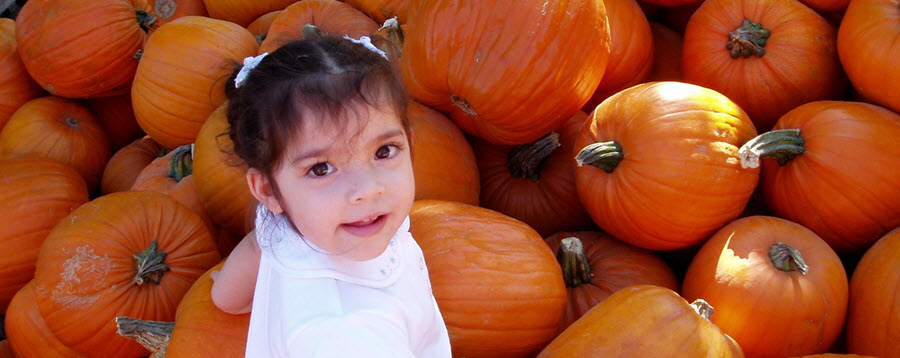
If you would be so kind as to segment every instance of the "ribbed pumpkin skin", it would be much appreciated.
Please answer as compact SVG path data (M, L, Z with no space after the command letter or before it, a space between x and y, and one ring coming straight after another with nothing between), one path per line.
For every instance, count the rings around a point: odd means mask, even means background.
M805 5L796 0L775 0L763 2L755 0L712 0L703 2L690 19L684 33L682 66L685 81L713 89L729 97L746 111L760 132L769 130L779 117L789 110L806 102L839 98L846 86L846 79L838 59L834 28L827 20ZM772 32L766 41L762 57L755 56L732 58L727 47L730 32L740 27L746 18Z
M101 176L111 153L108 137L93 113L85 106L73 100L52 96L47 96L34 99L24 104L10 119L0 133L0 158L8 158L31 155L54 159L71 166L84 178L89 192L94 193L99 187Z
M528 224L544 237L560 231L570 231L591 229L595 226L589 214L580 201L575 185L574 167L575 163L571 154L575 142L575 138L587 119L587 114L580 111L555 131L559 136L559 144L540 165L537 179L521 177L510 169L510 153L515 150L515 146L492 144L484 140L473 138L473 148L476 152L481 183L480 206L506 214ZM518 167L518 163L511 166Z
M412 97L422 103L449 115L465 132L498 144L523 144L535 140L561 125L584 105L603 76L608 61L610 37L605 8L602 1L517 1L513 7L507 2L476 1L427 0L421 3L416 14L408 21L400 61L404 81Z
M17 45L15 37L15 21L8 18L0 18L0 130L16 110L27 101L40 96L42 90L28 73L17 51Z
M775 215L798 223L815 232L839 253L859 252L869 246L888 231L900 225L900 167L896 163L896 158L900 157L900 147L896 144L900 135L900 115L879 106L861 102L833 101L819 101L802 105L792 110L780 119L774 129L799 128L806 151L780 167L775 159L762 160L761 183L766 205Z
M416 182L416 200L428 199L456 201L478 206L480 185L476 157L470 144L461 130L448 118L435 110L413 101L407 106L407 114L413 135L413 169Z
M408 19L414 15L419 5L420 1L416 0L346 0L345 2L355 7L367 15L380 24L386 20L396 16L398 21L402 24L406 23Z
M743 353L737 343L716 326L695 312L686 300L670 289L651 285L635 285L617 291L587 313L553 340L537 357L543 358L600 357L675 357L744 358ZM711 316L716 317L717 311Z
M488 209L452 201L417 200L410 214L410 231L422 249L428 270L433 292L449 332L453 357L527 357L555 337L558 322L566 306L566 293L559 266L539 234L522 222Z
M37 305L50 330L61 342L82 354L93 357L143 356L148 352L135 341L117 335L115 317L122 316L146 320L173 321L178 303L196 279L221 260L214 241L200 217L165 194L146 191L129 191L105 195L81 206L61 221L48 236L38 256L34 280ZM158 284L148 280L140 284L134 282L137 269L134 255L150 247L152 242L157 242L159 252L168 253L163 262L171 269L162 275Z
M132 101L137 121L143 130L162 146L172 149L185 144L193 143L201 126L213 111L226 100L224 86L235 65L241 63L245 57L255 55L258 48L257 42L247 29L230 22L199 16L184 16L158 28L148 40L135 75L132 91Z
M290 41L302 39L302 30L305 24L313 24L324 33L341 36L346 35L356 39L362 36L369 36L378 30L379 26L376 22L360 11L345 3L335 0L303 0L287 7L272 22L265 39L260 45L258 53L270 52L270 53Z
M610 141L618 142L624 157L610 174L588 163L576 168L576 184L582 203L600 227L622 241L651 250L672 250L692 246L704 240L722 226L739 216L746 206L759 178L759 170L741 168L737 154L738 148L757 134L749 118L737 105L721 94L706 88L680 82L654 82L641 84L622 91L608 98L592 113L576 141L573 155L589 144Z
M71 98L99 97L127 93L139 62L133 57L143 45L147 35L136 20L135 8L129 0L32 0L24 4L16 20L16 38L18 42L20 56L28 71L38 84L51 94Z
M84 180L75 170L60 162L42 157L23 157L11 159L0 160L0 241L0 251L9 253L0 267L0 312L4 312L13 296L23 286L34 277L35 264L41 245L53 227L64 217L89 200L88 192Z
M854 88L866 99L900 113L900 93L895 85L900 82L900 61L900 42L895 41L900 34L897 24L900 19L900 3L896 0L852 0L844 13L837 34L837 48L841 63Z
M271 11L281 10L294 3L300 0L257 0L253 1L235 0L203 0L210 17L224 20L232 22L242 26L247 26L258 17Z
M222 262L212 268L197 279L185 295L179 305L175 315L175 325L166 352L166 358L243 358L245 353L250 313L235 315L226 313L213 304L210 294L213 282L209 275L212 270L221 270Z
M768 216L748 216L733 221L714 234L700 249L691 262L683 280L682 295L689 301L702 297L716 309L711 321L737 341L748 357L787 357L826 352L834 344L844 325L848 301L848 279L841 261L835 252L820 238L807 228L780 218ZM809 269L805 275L799 271L783 271L776 268L769 256L770 248L778 242L782 242L798 250Z
M11 348L17 358L82 358L86 356L75 351L61 342L53 334L48 327L37 306L36 296L33 281L29 281L23 288L16 292L9 305L4 318L4 329Z
M862 257L854 270L850 283L850 304L848 312L846 333L848 352L887 358L900 358L900 348L897 344L900 340L900 309L900 289L900 266L896 263L900 254L900 229L894 229L876 242Z

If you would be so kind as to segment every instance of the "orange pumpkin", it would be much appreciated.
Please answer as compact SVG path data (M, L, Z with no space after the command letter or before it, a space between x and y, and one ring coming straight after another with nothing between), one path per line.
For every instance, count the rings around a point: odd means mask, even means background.
M605 0L604 2L609 19L610 33L611 37L609 61L602 79L583 109L584 111L589 112L606 98L620 90L642 82L651 71L654 60L654 45L652 32L646 16L636 0Z
M172 321L178 304L195 280L221 260L214 242L201 218L188 208L166 195L148 191L128 191L105 195L83 205L62 220L47 237L37 259L34 282L35 301L51 333L65 345L82 354L97 357L143 356L148 351L136 342L117 335L115 317L123 316L156 321Z
M476 158L472 148L461 130L448 118L435 110L411 100L407 108L407 114L413 136L413 169L416 180L416 200L423 199L450 200L478 206L480 184Z
M886 234L867 250L854 269L850 282L850 305L848 310L846 334L847 347L849 352L887 358L900 357L900 348L897 344L900 340L900 333L896 328L900 326L900 293L897 289L900 285L900 267L897 263L897 259L900 255L900 227Z
M16 37L21 58L31 76L52 95L71 98L99 97L127 93L138 64L135 57L148 35L142 27L150 28L150 23L141 23L142 17L130 0L31 0L23 5L16 19Z
M112 96L86 99L82 102L93 112L106 133L111 145L111 150L114 152L145 135L138 124L135 117L130 94L123 94Z
M805 355L798 358L877 358L877 357L865 355L860 355L848 353L847 354L837 353L820 353L822 354L817 354Z
M544 137L532 143L517 146L493 144L474 137L472 141L478 162L478 169L481 180L481 199L480 206L503 213L528 224L544 237L560 231L568 231L592 229L595 225L587 211L581 203L575 185L574 169L575 163L571 155L576 137L588 117L584 112L579 111L562 126Z
M235 236L242 237L252 229L255 204L256 200L250 192L245 177L247 166L233 151L233 144L228 135L228 124L226 115L227 103L225 101L209 118L200 129L194 148L193 173L196 189L210 217L216 224L225 228Z
M336 35L346 35L356 39L362 36L369 36L378 30L379 26L376 22L360 11L343 2L335 0L304 0L293 4L284 9L272 23L265 39L260 45L258 52L261 53L274 51L289 41L303 39L303 26L309 24L315 26L324 33Z
M166 148L173 149L185 144L193 143L201 126L213 111L226 100L224 86L235 65L241 63L245 57L255 55L258 47L256 40L248 30L231 22L198 16L184 16L158 28L147 42L135 76L131 94L136 118L141 128L157 142Z
M83 178L72 168L58 161L40 157L25 157L0 160L0 210L3 214L0 220L0 250L9 254L0 269L0 312L5 311L14 294L33 277L38 252L44 240L53 227L65 216L89 200L88 192Z
M837 101L818 101L802 105L785 114L776 124L773 131L764 133L740 151L749 165L761 160L761 186L766 205L775 215L798 223L812 230L840 253L860 253L888 231L900 225L900 167L895 163L900 154L897 140L900 136L900 115L883 107L861 102Z
M681 70L681 64L683 41L682 35L667 26L657 22L649 22L653 38L653 64L650 72L646 77L646 81L683 81L683 76Z
M166 352L166 357L173 358L195 358L199 357L236 358L244 357L250 313L234 315L223 312L213 304L210 293L213 281L210 277L210 271L222 269L222 262L212 268L197 279L180 303L175 315L175 323Z
M420 4L420 1L412 0L345 0L345 2L358 9L380 24L391 18L396 17L401 24L406 23L408 19L412 17Z
M559 262L568 293L568 305L564 316L560 323L560 332L569 326L592 308L617 291L629 286L646 284L664 287L678 292L679 283L672 269L654 252L623 243L613 237L599 231L582 231L578 232L559 232L544 239Z
M566 305L566 293L560 269L551 252L538 233L522 222L488 209L451 201L419 200L414 203L410 216L410 231L423 251L434 295L448 329L453 357L526 357L538 350L555 336L558 322Z
M817 235L803 226L780 218L767 216L749 216L733 221L714 234L700 249L691 262L683 280L682 295L688 300L703 298L717 309L711 321L737 341L748 357L787 357L825 352L834 344L843 328L848 301L848 280L842 262L834 251Z
M265 39L268 32L270 28L272 23L280 14L284 10L276 10L262 15L249 24L247 28L260 44Z
M139 8L154 16L155 22L155 26L151 31L159 26L163 25L183 16L208 16L208 14L203 0L131 0L135 3L135 7Z
M247 26L254 20L260 16L269 12L277 10L281 10L294 3L300 0L256 0L252 1L236 0L203 0L210 17L224 20L235 23L241 26Z
M532 142L560 126L583 106L603 77L609 57L610 38L606 11L602 1L517 1L513 7L503 2L480 1L462 2L443 0L428 0L421 2L415 16L408 20L400 61L404 81L412 97L421 103L445 113L465 132L497 144L522 144Z
M0 130L16 110L24 103L41 95L42 90L28 73L17 51L17 45L15 37L15 21L8 18L0 18Z
M696 301L691 304L671 289L652 285L636 285L624 288L612 294L557 336L537 357L541 358L600 357L699 357L744 358L743 353L737 343L708 319L720 314L703 301Z
M801 104L812 101L839 98L843 93L846 83L837 54L834 28L827 20L805 5L796 0L777 0L761 2L754 0L709 0L703 2L690 19L684 34L682 66L685 81L713 89L729 97L746 111L760 132L769 130L782 114Z
M76 351L60 341L51 331L38 308L33 280L16 292L9 305L4 318L4 330L11 349L16 357L21 358L83 358L88 356Z
M100 194L107 194L122 191L130 190L141 171L155 159L164 155L168 151L162 147L148 136L144 136L123 147L110 157L106 165L101 180L101 185Z
M900 57L900 44L896 40L900 33L896 25L898 16L900 16L900 0L851 0L843 15L837 35L837 49L842 66L855 90L868 101L890 108L896 112L900 112L900 92L895 84L900 83L900 63L897 62Z
M73 100L52 96L45 96L28 101L13 115L0 133L0 158L9 158L21 156L39 156L57 160L71 166L84 178L89 192L93 193L99 188L100 178L106 164L111 155L111 151L107 135L92 112L86 107Z
M753 125L745 113L733 102L718 92L694 85L677 82L653 82L635 86L611 96L597 107L583 127L574 147L576 158L582 165L575 167L576 185L582 203L600 227L615 237L630 244L653 250L674 250L698 244L721 227L741 214L758 182L759 170L741 167L737 155L738 148L757 134Z

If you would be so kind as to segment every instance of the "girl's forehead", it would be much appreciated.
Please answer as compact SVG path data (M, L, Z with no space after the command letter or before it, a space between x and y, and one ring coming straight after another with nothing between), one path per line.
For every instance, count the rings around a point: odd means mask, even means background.
M328 115L309 111L299 114L304 117L291 136L289 151L296 151L305 148L313 147L336 146L346 148L350 148L369 137L381 135L382 133L398 129L404 130L401 118L390 109L380 109L365 105L360 105L344 109L341 113Z

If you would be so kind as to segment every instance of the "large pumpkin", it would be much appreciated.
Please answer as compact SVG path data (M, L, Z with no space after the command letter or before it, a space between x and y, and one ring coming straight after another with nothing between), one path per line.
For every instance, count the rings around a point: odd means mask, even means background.
M145 356L148 352L137 343L116 334L116 317L123 316L156 321L172 321L180 300L197 278L221 260L212 237L200 217L167 195L148 191L130 191L105 195L81 206L60 222L47 237L38 256L34 281L35 301L51 333L61 342L81 354L93 357Z
M16 110L27 101L40 96L42 90L28 73L17 51L17 45L15 37L15 21L8 18L0 18L0 130Z
M690 19L685 30L682 63L685 81L713 89L726 95L746 111L760 132L769 130L782 114L801 104L812 101L838 98L843 92L846 81L839 62L835 42L835 30L827 20L797 0L775 0L762 2L755 0L709 0L703 2Z
M479 173L476 162L476 157L470 144L461 130L448 118L435 110L411 100L407 108L407 112L413 139L413 153L412 161L416 184L416 200L423 199L449 200L478 206L480 190Z
M451 201L417 200L410 214L410 231L423 251L434 295L448 329L453 357L527 357L555 337L558 323L566 305L566 293L560 269L551 252L538 233L522 222L488 209Z
M818 101L802 105L785 114L777 123L771 132L764 133L741 150L743 159L750 165L762 158L761 185L766 205L775 215L798 223L812 230L840 253L861 252L888 231L900 225L900 168L895 160L900 156L900 147L896 144L900 136L900 115L883 107L861 102L837 101Z
M737 341L748 357L786 357L825 352L834 344L843 328L848 301L848 279L842 263L836 253L816 234L800 225L780 218L765 216L750 216L733 221L714 234L700 249L691 262L683 280L682 295L688 300L703 298L716 309L711 321Z
M269 28L265 38L260 45L258 53L272 52L290 41L302 39L304 25L312 25L325 33L341 36L346 35L356 39L362 36L369 36L379 29L379 24L357 9L343 2L336 0L304 0L293 4L284 9L273 21Z
M873 102L900 112L900 91L898 85L900 81L900 61L900 42L896 41L900 33L900 28L896 27L900 11L900 3L896 0L851 0L843 15L837 35L837 48L841 63L852 85L861 96Z
M887 358L900 358L900 333L897 329L900 325L900 289L900 266L896 263L900 254L900 228L891 231L878 240L861 258L854 270L850 282L850 305L848 311L846 332L847 346L849 352Z
M203 0L210 17L224 20L235 23L242 26L247 26L254 20L260 16L269 12L283 9L300 0L257 0L253 1L235 0Z
M185 16L159 27L148 40L135 75L131 94L136 118L141 128L157 142L166 148L173 149L185 144L193 143L201 126L213 111L226 100L224 86L235 65L241 63L245 57L255 55L258 47L256 40L247 29L230 22L199 16Z
M0 132L0 158L9 158L23 156L39 156L58 160L74 168L84 179L90 192L94 193L99 187L100 177L111 154L111 150L107 135L92 112L85 106L73 100L52 96L47 96L31 100L22 105Z
M71 98L98 97L127 93L138 65L135 56L142 47L147 37L146 29L152 24L140 21L148 19L140 13L136 14L136 9L130 0L30 0L23 5L16 19L16 37L21 58L31 76L50 94Z
M566 0L549 2L533 0L518 1L512 6L506 2L476 1L426 0L421 3L415 16L408 20L400 61L404 81L412 97L421 103L446 113L467 133L483 138L495 144L524 144L535 140L561 125L583 106L603 76L608 61L610 37L605 8L601 0L574 1Z
M13 295L33 277L39 250L49 232L62 218L89 200L88 192L83 178L72 168L58 161L40 157L24 157L20 158L0 160L0 241L0 251L9 253L0 268L0 312L5 311Z
M83 358L88 356L79 353L60 341L50 330L37 305L33 279L16 292L9 305L4 318L4 332L16 358Z
M528 224L544 237L560 231L571 231L593 229L595 225L587 211L581 203L576 189L574 172L575 162L571 155L576 137L587 119L587 115L580 111L560 127L534 142L517 146L493 144L477 137L472 139L473 147L476 153L481 184L480 206L506 214Z
M579 232L560 232L545 238L561 267L568 294L568 303L565 315L560 324L560 332L566 328L595 306L617 291L629 286L646 284L664 287L677 292L680 285L673 271L663 259L654 252L623 243L613 237L599 231L581 231Z
M542 358L603 357L696 357L744 358L743 353L737 343L710 321L709 315L716 316L719 312L701 300L690 304L672 289L651 285L637 285L624 288L612 294L557 336L537 357Z
M677 82L654 82L634 86L609 97L592 112L576 141L573 154L582 165L576 167L576 184L582 203L600 227L622 241L652 250L673 250L698 244L721 227L741 214L758 182L759 170L742 168L737 157L738 148L757 134L753 125L741 108L720 93L700 86Z

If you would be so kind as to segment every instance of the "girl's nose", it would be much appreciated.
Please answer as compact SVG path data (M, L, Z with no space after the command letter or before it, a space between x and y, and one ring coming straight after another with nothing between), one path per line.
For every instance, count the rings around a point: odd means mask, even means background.
M354 203L362 202L370 199L377 198L384 194L386 186L382 182L374 169L369 168L359 171L355 177L354 186L351 196L351 201Z

